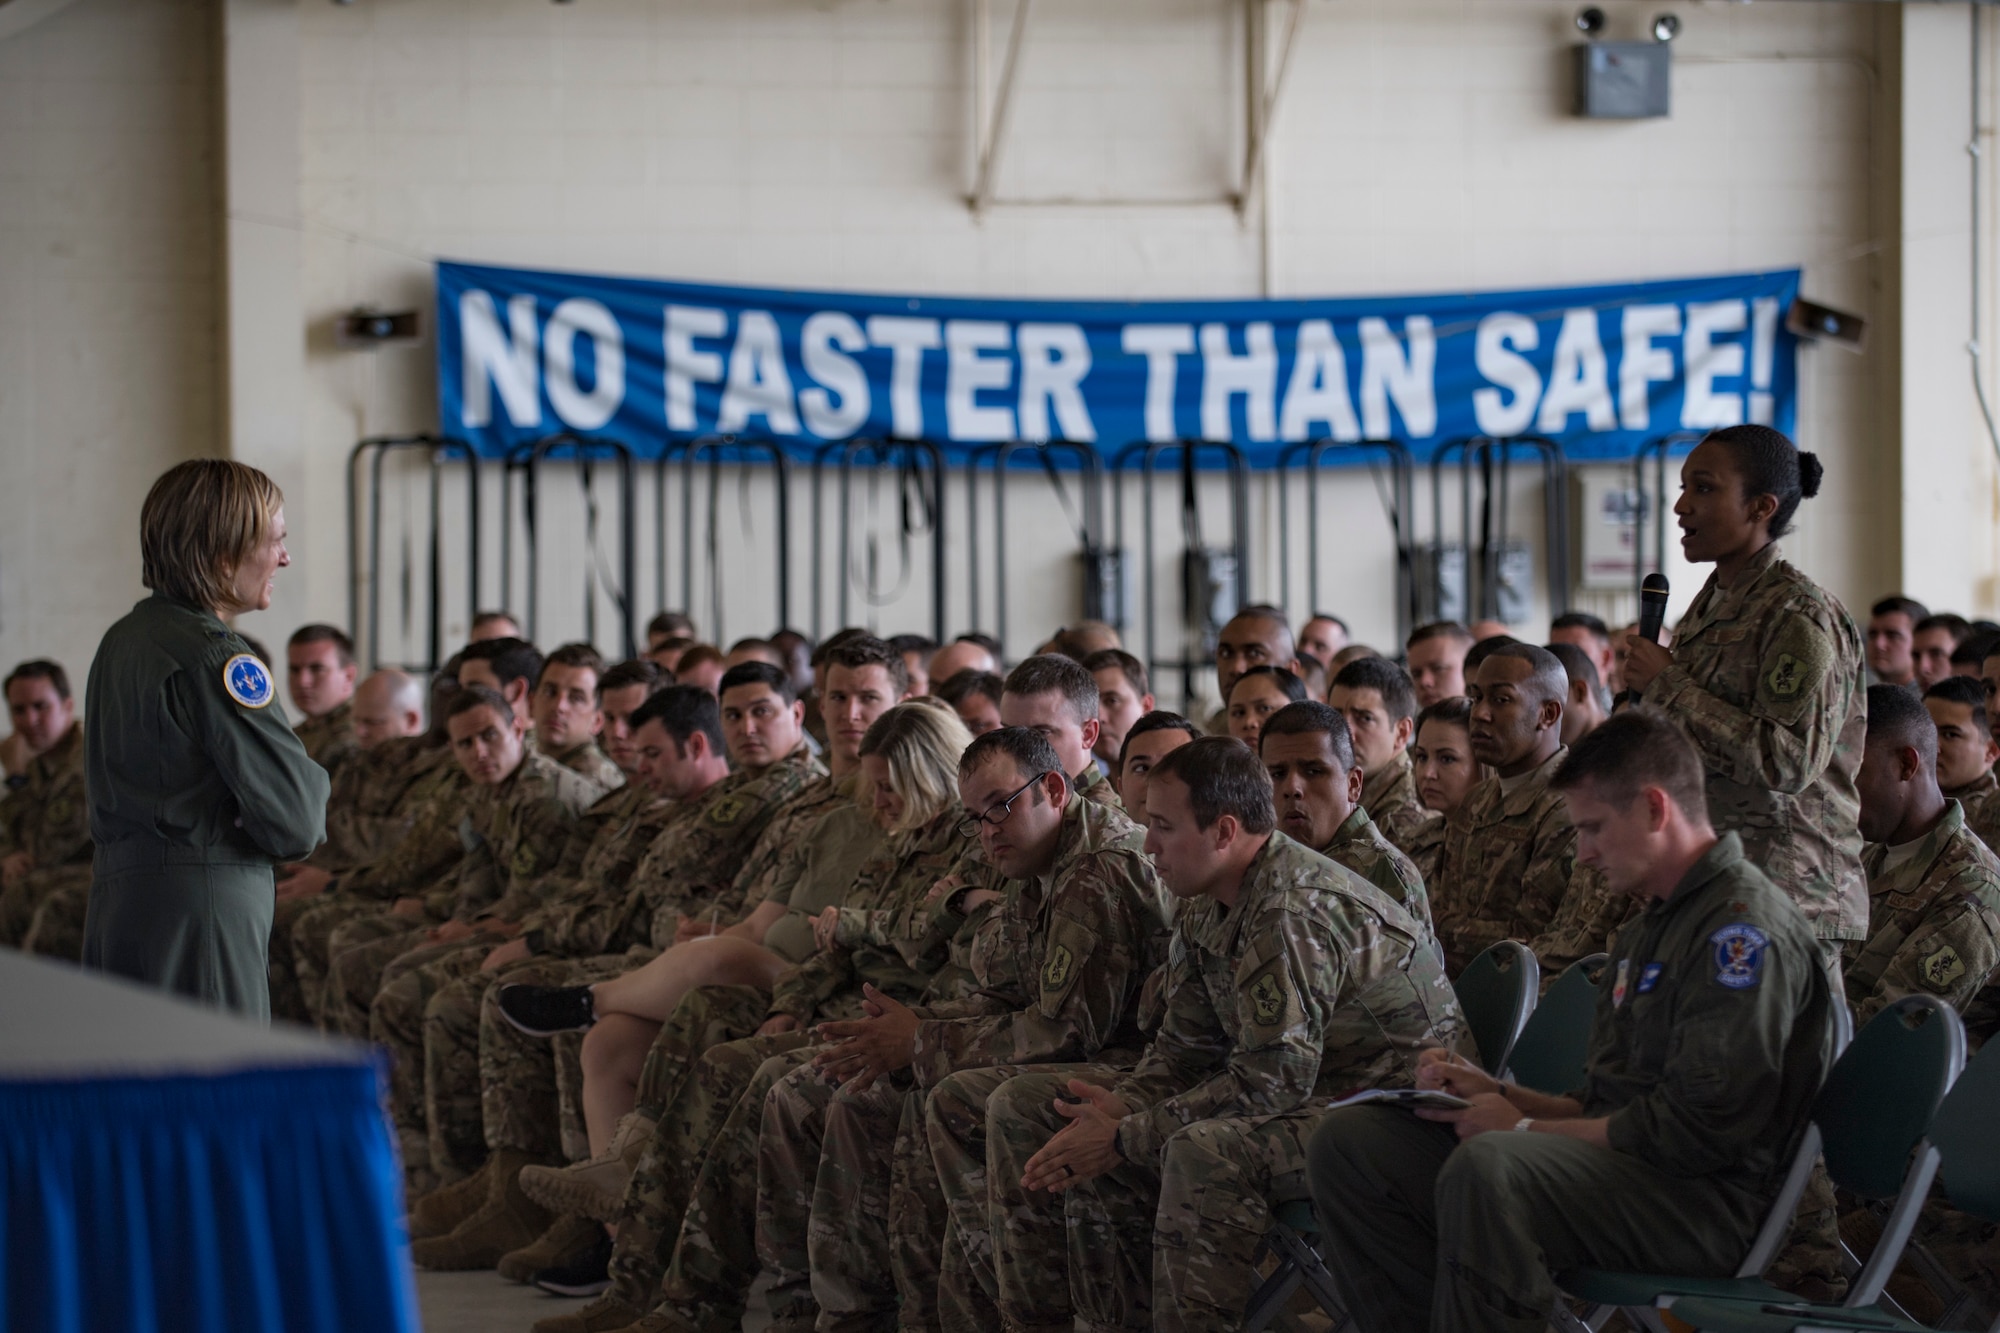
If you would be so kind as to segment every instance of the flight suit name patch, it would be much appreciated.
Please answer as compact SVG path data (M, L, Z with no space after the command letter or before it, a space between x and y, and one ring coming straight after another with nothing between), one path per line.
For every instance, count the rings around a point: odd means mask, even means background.
M1759 984L1769 941L1764 931L1742 922L1723 927L1712 934L1709 940L1715 949L1716 983L1731 989L1749 989Z
M1943 991L1954 981L1965 975L1966 965L1951 945L1945 944L1922 959L1919 970L1924 982L1934 990Z

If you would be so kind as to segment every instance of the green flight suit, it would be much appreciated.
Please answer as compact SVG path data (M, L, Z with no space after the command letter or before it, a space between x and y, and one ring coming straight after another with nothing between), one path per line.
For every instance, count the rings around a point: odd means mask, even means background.
M273 863L304 860L323 839L329 776L311 759L276 707L276 679L262 663L259 692L246 643L212 614L156 592L109 629L96 653L87 688L86 772L95 856L84 942L84 966L151 983L265 1021L269 1015L267 947L274 902Z
M1740 1262L1780 1185L1832 1056L1831 991L1813 929L1796 905L1749 862L1733 832L1697 861L1667 900L1649 902L1612 944L1613 983L1598 999L1584 1086L1577 1096L1584 1118L1607 1117L1608 1149L1549 1132L1490 1132L1460 1143L1451 1126L1423 1121L1399 1109L1363 1105L1330 1112L1311 1141L1309 1173L1328 1263L1360 1328L1542 1331L1557 1294L1551 1272L1582 1266L1724 1277Z

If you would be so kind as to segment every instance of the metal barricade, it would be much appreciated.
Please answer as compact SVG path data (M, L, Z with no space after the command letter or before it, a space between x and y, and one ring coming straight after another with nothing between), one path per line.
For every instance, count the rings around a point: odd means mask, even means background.
M1673 450L1684 445L1691 447L1705 437L1701 431L1676 431L1645 442L1635 451L1632 461L1632 481L1637 503L1634 510L1634 596L1641 596L1647 573L1666 570L1666 557L1668 460ZM1649 569L1646 558L1646 535L1649 516L1655 519L1653 561ZM1649 491L1646 486L1645 470L1649 458L1654 464L1654 487Z
M502 597L512 595L512 538L517 474L521 479L520 490L525 559L525 632L531 641L538 641L540 603L539 528L543 466L565 454L575 461L584 509L584 537L587 553L583 599L585 641L596 642L596 590L601 584L618 610L622 623L621 653L628 658L636 655L638 641L635 604L636 550L634 474L635 463L632 448L615 438L559 432L509 450L502 475ZM616 469L619 514L618 583L614 586L602 568L598 544L600 518L594 485L594 466L608 460Z
M979 472L983 466L992 469L995 579L995 617L992 631L1004 646L1008 641L1008 598L1007 475L1014 460L1025 452L1035 455L1078 536L1078 557L1087 571L1095 571L1095 563L1103 558L1103 458L1087 443L1064 440L1042 442L1013 441L982 446L970 452L965 470L968 513L966 556L971 623L982 626ZM1102 594L1093 595L1091 582L1085 580L1084 617L1122 622L1122 607L1106 607ZM1073 509L1059 466L1064 458L1073 462L1080 478L1081 510Z
M814 454L814 638L823 638L828 631L821 618L819 563L824 555L823 518L819 503L822 470L828 457L839 456L838 613L841 626L850 625L850 593L858 578L853 561L853 517L854 471L859 458L873 466L894 469L901 570L898 581L905 586L916 565L915 538L929 537L933 639L944 640L946 620L946 472L943 451L932 441L900 439L856 439L821 448ZM880 595L878 554L870 531L866 570L861 574L871 606L887 605L897 598Z
M1327 438L1294 443L1280 452L1276 466L1278 482L1280 603L1291 611L1291 535L1289 489L1291 474L1301 457L1305 460L1307 549L1306 590L1308 615L1320 608L1320 472L1327 455L1338 453L1368 453L1386 456L1390 471L1390 492L1382 500L1395 548L1397 644L1404 642L1415 623L1418 607L1415 568L1414 507L1414 462L1408 447L1396 439L1344 441ZM1373 477L1375 459L1369 459L1370 471Z
M1502 607L1503 560L1509 557L1511 474L1516 451L1528 450L1539 462L1543 486L1546 578L1551 614L1557 614L1568 603L1570 530L1566 460L1558 443L1546 437L1530 435L1505 438L1477 437L1447 441L1437 446L1430 460L1432 489L1431 610L1438 612L1442 598L1440 564L1445 549L1443 516L1444 470L1450 457L1458 455L1460 475L1461 538L1465 552L1465 620L1496 619L1515 624L1522 616L1509 619ZM1473 470L1479 477L1478 547L1473 548Z
M1125 446L1113 459L1114 548L1126 550L1125 499L1122 475L1137 462L1144 513L1141 585L1144 657L1150 674L1164 666L1179 669L1185 703L1196 696L1195 673L1212 662L1188 654L1188 643L1198 641L1205 653L1213 650L1212 636L1236 609L1250 602L1248 544L1248 465L1241 450L1228 442L1186 440L1163 442L1139 442ZM1177 454L1183 528L1182 571L1182 651L1174 658L1162 658L1159 653L1154 485L1161 457ZM1203 451L1222 455L1229 476L1231 532L1228 547L1209 546L1201 533L1197 460ZM1233 593L1226 605L1218 605L1224 592ZM1233 564L1233 569L1220 570L1218 562Z
M358 634L362 627L362 601L366 603L365 659L371 671L382 665L380 625L382 480L384 460L394 452L425 450L429 456L429 527L427 583L429 617L426 662L396 664L411 672L433 673L443 662L444 571L443 510L443 470L451 461L462 461L466 468L466 501L469 537L465 574L468 584L468 615L478 608L481 523L479 459L469 443L461 438L427 434L365 437L350 452L347 470L349 582L349 628ZM365 544L358 476L364 457L367 461L368 489ZM362 570L364 543L367 551L366 576Z

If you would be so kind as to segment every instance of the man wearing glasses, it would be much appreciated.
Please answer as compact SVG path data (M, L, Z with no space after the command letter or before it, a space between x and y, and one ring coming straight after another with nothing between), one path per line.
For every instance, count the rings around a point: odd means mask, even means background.
M1129 1065L1144 1044L1137 1017L1141 987L1166 956L1166 895L1142 849L1143 832L1117 809L1079 798L1065 774L1071 764L1090 768L1087 740L1078 755L1063 757L1042 729L1011 725L977 738L960 759L959 791L968 816L960 828L1007 884L993 945L973 957L980 989L974 999L910 1008L871 994L871 1018L819 1027L833 1043L807 1067L778 1082L766 1101L759 1155L758 1237L768 1265L788 1269L783 1252L807 1255L823 1326L860 1327L874 1318L933 1328L945 1202L924 1130L925 1099L939 1081L959 1071L979 1071L993 1087L1024 1065L1097 1061ZM1095 682L1069 662L1093 695ZM810 1200L810 1216L795 1205Z
M1134 1069L1025 1071L988 1094L977 1137L967 1138L940 1113L966 1076L946 1080L931 1097L929 1128L954 1227L945 1273L946 1330L1067 1327L1079 1316L1092 1328L1235 1329L1258 1277L1254 1259L1275 1199L1304 1197L1305 1142L1331 1102L1361 1089L1410 1085L1421 1049L1459 1044L1461 1018L1426 924L1362 878L1277 831L1271 780L1259 758L1236 740L1210 736L1173 750L1148 775L1148 848L1178 905L1163 1021ZM984 1171L976 1177L943 1168L970 1147ZM952 1264L962 1257L978 1284L960 1282Z

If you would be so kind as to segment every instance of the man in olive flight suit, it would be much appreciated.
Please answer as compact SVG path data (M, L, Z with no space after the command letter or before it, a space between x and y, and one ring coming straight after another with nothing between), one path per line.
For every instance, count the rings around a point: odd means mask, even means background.
M1332 1112L1311 1141L1309 1171L1327 1263L1362 1328L1540 1333L1558 1296L1551 1272L1581 1266L1725 1277L1742 1261L1786 1173L1832 1055L1834 1001L1813 931L1797 907L1746 859L1734 833L1718 838L1707 816L1702 765L1694 749L1667 718L1644 708L1618 714L1576 744L1556 780L1579 834L1579 859L1645 905L1614 947L1612 983L1598 998L1585 1087L1557 1097L1500 1084L1454 1055L1424 1052L1417 1083L1468 1098L1468 1110L1418 1112L1366 1104Z

